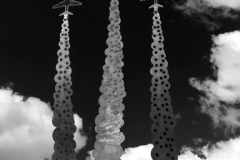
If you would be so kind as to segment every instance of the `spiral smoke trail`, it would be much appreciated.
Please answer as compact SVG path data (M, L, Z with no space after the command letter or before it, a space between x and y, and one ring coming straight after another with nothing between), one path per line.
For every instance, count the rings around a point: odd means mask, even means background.
M95 120L96 125L95 130L98 133L96 137L96 141L94 145L95 149L92 154L95 159L98 160L112 159L117 160L122 156L123 150L120 145L125 139L124 134L120 132L120 127L122 127L124 123L122 110L123 111L125 107L122 102L123 100L122 98L126 96L123 79L123 74L121 68L124 64L122 61L123 55L122 51L123 43L121 42L120 27L120 13L118 9L119 0L111 0L110 7L110 14L109 18L110 24L108 25L109 35L107 42L108 47L105 51L106 58L105 61L106 64L102 67L104 71L102 84L100 88L100 92L103 93L99 99L100 108L99 106L99 114Z

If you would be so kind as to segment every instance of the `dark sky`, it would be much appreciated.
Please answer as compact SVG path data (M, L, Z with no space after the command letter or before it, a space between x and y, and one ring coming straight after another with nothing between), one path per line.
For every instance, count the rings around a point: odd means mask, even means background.
M56 73L57 54L63 16L58 15L63 12L65 8L51 9L53 5L58 4L59 0L43 1L12 0L1 2L0 13L1 24L0 51L1 56L0 61L1 85L13 82L13 90L27 96L39 97L42 101L53 103L53 96L55 85L54 77ZM181 118L177 119L177 125L175 129L178 150L184 145L193 145L192 138L200 138L214 142L225 139L222 132L217 130L218 136L214 136L209 115L200 114L197 110L199 106L198 98L199 92L189 84L189 78L194 77L199 78L212 77L213 73L209 59L213 45L212 35L238 30L240 23L233 20L223 19L216 21L222 25L218 28L210 28L211 24L201 23L199 18L188 17L174 7L175 1L159 1L165 7L159 10L161 17L164 39L164 47L167 57L171 88L169 92L172 99L172 104L175 115L179 114ZM149 116L151 103L150 96L151 77L150 73L151 63L152 23L153 9L147 9L154 2L150 0L141 2L137 0L120 1L119 7L121 20L120 25L123 45L124 65L122 69L124 76L125 91L127 95L123 100L125 107L123 119L125 123L121 130L125 135L126 139L122 144L123 148L136 146L151 143L152 137L150 130L152 122ZM86 154L86 150L91 150L95 141L94 120L98 113L98 99L101 94L99 88L101 84L103 71L102 67L105 63L104 51L107 47L106 42L108 35L107 30L110 0L94 0L90 1L82 0L83 5L69 9L74 15L69 17L70 39L70 57L72 72L72 102L74 107L73 111L83 119L84 131L90 139L82 154Z

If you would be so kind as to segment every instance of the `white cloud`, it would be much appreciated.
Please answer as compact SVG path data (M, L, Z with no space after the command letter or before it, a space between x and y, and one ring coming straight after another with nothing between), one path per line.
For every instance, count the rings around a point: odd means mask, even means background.
M222 26L222 22L223 18L226 19L237 19L238 17L237 13L240 9L240 1L238 0L186 0L184 3L180 4L176 1L173 7L178 11L182 12L185 16L194 18L193 21L198 23L199 24L204 24L208 30L211 30L218 29Z
M133 148L126 148L123 155L121 156L121 160L152 160L151 156L150 154L153 147L153 145L151 144L146 144L148 145L144 145Z
M181 113L179 113L175 115L175 120L180 119L183 117L179 114Z
M226 127L224 131L226 136L229 133L235 134L237 129L240 127L240 109L239 105L240 99L240 32L238 31L222 34L217 36L213 36L214 45L212 48L212 53L210 61L213 65L214 73L217 79L216 81L212 80L208 78L201 82L195 78L190 78L189 81L191 85L206 95L204 97L200 97L201 107L201 112L209 115L212 119L214 128L219 127Z
M238 0L202 0L213 6L214 7L223 7L221 6L225 7L234 8L232 9L240 10L240 1Z
M179 113L175 115L175 119L177 124L179 123L180 119L182 119L182 115Z
M138 147L132 148L126 148L123 154L120 159L123 160L152 160L151 156L150 154L153 147L153 145L151 144L146 144L148 145L143 145ZM94 160L94 157L92 157L92 151L90 151L88 152L90 156L85 159L87 160Z
M195 145L197 145L207 142L207 141L201 138L196 138L192 139L192 140Z
M52 133L55 128L52 124L52 117L53 113L49 106L44 102L37 98L31 97L24 101L23 102L23 97L14 93L10 90L1 89L0 92L0 160L44 160L44 158L50 159L53 152L53 148L54 142L52 138ZM87 138L78 131L82 128L82 119L76 114L74 114L75 124L77 128L77 132L74 134L74 138L77 144L75 151L77 152L86 145Z
M206 144L205 146L201 147L195 148L184 146L183 146L181 152L180 150L181 155L178 156L178 160L239 160L240 154L240 147L239 149L240 143L240 137L239 137L235 139L231 139L228 141L221 141L213 145ZM123 160L152 160L151 155L151 151L154 145L150 144L146 144L148 145L142 145L137 147L127 148L125 150L123 154L120 159ZM91 155L85 159L87 160L93 160L95 159L91 156L92 151L87 152ZM197 142L207 142L204 140L199 138Z
M240 154L240 147L239 149L240 143L240 137L239 137L235 139L231 139L227 141L221 141L211 146L208 144L203 147L200 148L200 147L194 149L190 147L184 146L181 151L181 155L179 156L178 160L239 160Z
M210 145L206 145L200 149L204 156L205 155L207 157L206 160L227 160L225 159L232 160L239 160L240 154L240 148L239 150L240 142L240 137L239 137L235 139L231 139L227 141L221 141L217 143L211 147L208 146Z

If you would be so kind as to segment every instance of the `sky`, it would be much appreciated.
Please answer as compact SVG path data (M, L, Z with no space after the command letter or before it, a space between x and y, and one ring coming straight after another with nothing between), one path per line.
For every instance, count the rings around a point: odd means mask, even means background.
M240 23L239 18L240 0L170 0L158 0L164 7L158 11L161 17L164 40L164 48L167 56L170 87L169 91L176 121L175 133L177 140L178 160L239 160L240 154L240 104ZM58 4L59 0L43 1L12 0L1 2L0 11L1 26L0 49L0 87L0 160L47 160L53 154L53 143L52 134L54 127L51 122L53 111L53 95L55 91L55 81L58 45L60 38L62 19L59 15L65 8L52 9L53 5ZM150 70L152 66L151 62L152 22L153 10L147 8L153 4L153 0L143 1L136 0L126 1L121 0L119 7L121 21L120 25L123 45L124 65L122 69L126 95L123 99L125 107L123 114L124 125L121 129L125 136L125 141L121 144L124 150L121 160L151 160L150 152L153 147L150 128L153 123L150 118L151 95L150 91L151 81ZM70 57L72 72L71 76L73 84L71 88L73 92L72 99L75 124L77 128L74 138L77 144L76 150L78 160L92 160L91 154L95 140L94 121L99 109L98 99L101 94L99 90L101 84L103 71L102 67L105 63L105 56L104 51L107 47L106 42L108 35L107 27L110 1L82 0L83 5L69 9L74 15L69 17L70 39Z

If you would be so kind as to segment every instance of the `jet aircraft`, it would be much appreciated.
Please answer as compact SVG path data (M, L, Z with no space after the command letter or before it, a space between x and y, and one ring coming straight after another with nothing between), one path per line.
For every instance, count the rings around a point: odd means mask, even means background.
M53 6L52 9L61 8L61 7L65 7L65 11L58 16L69 14L69 15L73 15L74 14L68 11L69 6L75 6L82 5L82 3L74 0L65 0Z
M158 0L154 0L154 4L148 8L153 8L164 7L162 5L158 4ZM139 0L142 1L147 1L145 0Z

